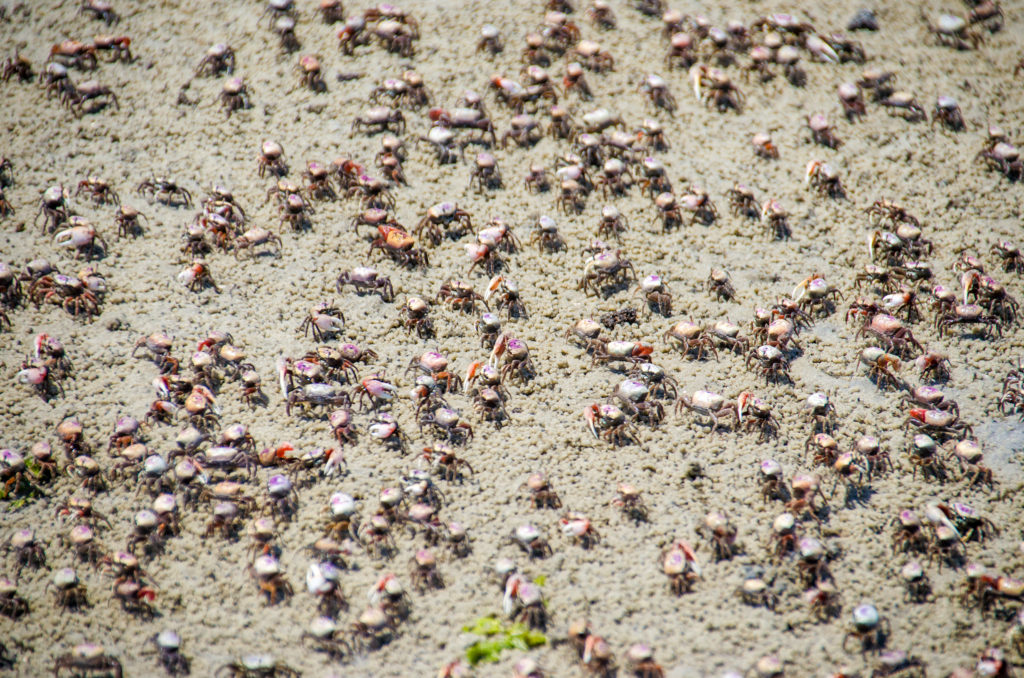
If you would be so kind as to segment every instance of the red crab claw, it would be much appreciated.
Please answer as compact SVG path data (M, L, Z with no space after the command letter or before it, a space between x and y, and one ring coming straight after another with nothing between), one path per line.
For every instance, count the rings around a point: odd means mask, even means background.
M157 393L158 397L166 398L170 396L169 381L163 376L158 376L151 382Z
M632 357L648 357L653 353L654 347L649 344L645 344L638 341L632 352Z
M909 411L909 417L923 424L926 420L927 410L922 408L914 408Z
M156 597L156 593L154 589L150 587L142 587L137 594L137 598L141 600L146 600L150 602L154 601Z
M447 113L444 109L440 108L433 108L428 111L428 116L431 121L435 122L439 121L442 117L447 117Z
M511 615L515 610L515 602L520 586L527 581L524 576L518 573L514 573L508 577L506 581L502 604L503 610L507 615Z
M696 559L695 549L685 540L677 540L674 545L677 548L683 553L687 561L690 563L695 574L699 575L701 574L699 566Z
M34 341L34 356L37 360L40 359L40 355L42 347L49 341L50 337L49 334L41 333L37 335Z
M743 414L749 401L754 397L752 393L748 391L744 391L737 397L737 412L738 422L742 423Z

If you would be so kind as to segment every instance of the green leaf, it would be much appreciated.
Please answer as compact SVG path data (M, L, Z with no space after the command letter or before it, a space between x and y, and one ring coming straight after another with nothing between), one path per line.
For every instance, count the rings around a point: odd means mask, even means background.
M528 630L524 635L524 639L527 645L531 648L545 645L547 642L546 636L542 632L535 630Z
M507 649L527 650L547 643L546 636L541 632L529 629L526 625L519 623L503 625L499 619L493 616L486 616L478 619L472 624L463 627L463 631L477 635L485 636L490 639L476 641L466 649L466 657L472 666L482 662L492 663L499 661L501 653Z
M538 586L543 587L546 582L546 575L541 575L537 577L532 581Z
M488 636L492 636L501 632L501 622L495 616L486 616L477 619L472 625L467 625L462 628L463 632L472 633L476 635Z

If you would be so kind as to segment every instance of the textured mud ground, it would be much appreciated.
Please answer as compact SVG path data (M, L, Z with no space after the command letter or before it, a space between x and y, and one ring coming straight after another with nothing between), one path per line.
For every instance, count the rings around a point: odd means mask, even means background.
M622 375L598 366L562 336L575 319L636 303L625 289L599 300L575 290L604 200L592 194L582 215L558 216L553 194L530 195L521 180L531 162L550 164L562 149L547 137L530 150L495 150L507 188L480 194L469 188L467 163L437 167L416 138L428 129L425 112L407 112L408 187L395 190L398 221L412 227L431 204L446 198L471 211L475 224L503 216L528 240L531 215L554 215L568 250L546 255L528 246L509 260L531 317L506 324L506 330L528 342L539 375L527 384L510 386L512 423L499 430L477 419L461 394L449 399L473 424L476 436L462 453L477 472L463 484L446 484L442 519L465 522L474 544L471 557L440 563L445 589L414 596L411 616L392 645L339 666L299 646L300 632L314 615L315 601L303 586L308 544L319 534L326 498L338 489L357 496L363 517L374 511L378 489L394 484L417 460L384 451L364 433L370 416L359 413L360 442L346 449L347 475L302 490L298 518L282 528L284 568L298 593L286 603L266 608L245 568L246 543L200 538L209 509L184 515L184 534L145 566L159 587L159 618L143 622L122 612L110 594L110 578L78 565L93 606L81 613L61 613L46 587L53 569L73 564L53 507L77 490L67 477L50 488L51 496L0 514L4 532L31 525L47 548L50 569L24 573L17 587L33 610L17 624L4 620L5 641L18 657L14 675L39 675L76 642L102 640L131 676L155 674L154 657L143 654L143 640L165 627L178 629L199 676L252 649L267 651L307 675L427 675L464 652L463 624L500 609L500 591L487 573L496 556L513 556L530 577L543 575L552 639L562 638L569 618L587 616L620 657L631 642L647 641L671 676L716 675L776 652L794 676L819 675L843 665L863 670L871 660L840 649L853 605L870 599L892 623L888 647L911 650L940 676L1004 641L1009 624L960 607L961 572L927 563L937 596L929 605L905 604L897 573L907 558L890 553L888 522L903 508L921 509L931 500L964 500L1003 528L997 537L967 546L968 557L1005 574L1022 576L1020 458L1024 427L996 412L998 385L1024 338L1019 326L1007 327L1001 339L939 337L927 320L912 327L921 342L947 352L954 367L947 389L975 430L1000 483L996 492L911 478L899 395L880 392L853 362L863 343L843 320L846 304L799 336L804 350L792 366L793 385L763 385L735 354L699 362L682 359L660 336L676 319L749 321L755 305L766 306L816 270L852 299L854 275L867 260L865 207L880 197L894 198L921 218L936 250L930 261L940 283L954 284L951 263L966 248L997 270L987 248L999 238L1019 238L1022 190L974 161L988 122L1001 125L1019 142L1024 96L1011 73L1024 48L1019 3L1006 2L1007 25L975 52L934 47L919 16L963 9L950 1L877 6L881 31L858 35L874 66L890 68L928 110L942 93L959 99L969 128L959 134L894 118L872 104L865 121L850 125L840 118L835 87L858 77L861 67L806 64L808 86L798 90L779 78L766 85L742 84L748 103L742 114L718 114L696 103L681 72L665 72L659 24L614 1L620 29L600 34L577 14L584 37L597 38L617 59L614 73L587 76L597 99L577 112L605 104L634 128L648 115L663 121L672 149L661 155L678 193L690 182L705 186L720 210L716 223L661 234L650 202L635 189L615 203L630 221L621 246L641 275L660 273L675 295L673 318L649 315L613 334L655 343L655 358L688 393L705 387L732 397L749 388L773 404L782 428L775 442L729 431L709 435L688 413L639 432L640 443L616 448L592 438L580 414L587 404L605 399ZM229 384L222 391L223 423L246 422L261 447L290 441L302 450L332 443L326 421L287 415L273 375L278 356L299 356L314 345L296 329L310 305L332 297L345 309L347 338L373 348L390 377L408 391L407 361L427 349L443 350L459 370L481 357L473 316L433 306L437 337L425 342L396 327L399 303L411 294L432 298L443 281L465 273L464 238L435 248L426 274L375 261L396 285L396 304L333 289L338 272L366 262L367 241L349 227L355 201L317 204L309 233L283 232L284 254L237 263L229 254L209 257L222 292L191 293L178 284L180 234L194 212L147 203L132 192L142 179L166 174L200 197L215 183L229 186L256 224L280 230L254 158L264 138L282 143L296 180L307 160L326 162L346 152L369 166L380 140L348 132L371 88L411 63L374 47L343 57L332 29L314 18L315 3L301 0L297 33L305 51L322 54L328 88L323 95L299 89L295 55L282 55L255 2L116 3L137 59L132 65L103 64L94 76L117 91L121 106L76 120L33 85L2 84L0 152L13 160L17 182L6 194L18 213L2 221L2 259L18 265L45 256L70 273L79 266L31 223L42 190L98 174L150 218L144 238L117 240L111 210L75 200L72 207L98 225L111 246L100 266L111 288L98 319L78 322L55 307L18 309L0 339L0 444L24 451L71 414L83 419L90 443L103 445L118 414L145 415L156 367L128 356L137 336L162 329L174 335L179 358L210 329L230 331L259 369L271 404L250 411ZM764 546L781 504L763 505L756 488L756 462L772 456L790 473L809 468L801 406L806 395L819 389L831 393L842 421L837 438L844 448L865 432L880 436L898 471L873 482L864 502L845 507L838 493L829 503L823 539L842 554L830 566L842 593L843 613L829 624L811 623L789 563L771 568ZM466 87L482 91L492 71L517 75L522 35L542 20L540 2L436 4L408 1L424 33L412 60L439 105L450 106ZM726 510L739 528L740 556L713 565L701 547L704 576L690 596L672 597L658 562L659 551L674 539L700 540L693 528L712 509ZM30 13L0 23L0 44L19 47L39 70L51 43L104 31L69 3L31 2ZM65 396L46 404L13 380L36 332L62 337L77 370ZM208 45L231 43L255 105L226 119L217 101L221 78L191 79L192 108L174 103ZM558 533L556 512L528 509L523 481L535 469L549 473L567 508L589 515L603 537L587 552ZM804 16L823 31L842 29L854 9L841 3L728 3L677 8L706 14L714 24L786 10ZM725 193L736 180L782 202L792 213L792 240L772 243L759 225L728 214ZM408 583L407 562L419 543L400 535L398 555L389 563L358 554L342 585L358 615L371 582L391 568ZM114 525L99 536L108 549L123 548L132 516L147 500L119 487L94 501ZM766 566L781 598L776 612L742 605L733 594L748 567ZM836 202L806 191L802 170L815 157L838 168L850 197ZM530 563L505 541L511 527L529 521L543 527L555 553ZM673 118L649 108L635 87L647 71L665 74L680 105ZM621 480L639 486L651 511L651 522L634 526L609 504ZM805 115L828 111L845 143L836 152L810 144ZM479 28L486 20L502 29L508 49L493 62L472 52ZM701 286L712 265L727 269L739 294L732 303L713 301ZM579 674L570 648L550 645L534 652L551 675ZM756 131L770 131L782 155L777 162L756 160L747 142ZM393 408L416 450L423 445L408 399ZM169 452L177 427L156 427L147 434L152 449ZM508 675L516 654L511 653L480 675ZM487 96L500 134L511 114ZM999 273L1013 295L1022 295L1021 278ZM361 73L366 77L338 83L336 73Z

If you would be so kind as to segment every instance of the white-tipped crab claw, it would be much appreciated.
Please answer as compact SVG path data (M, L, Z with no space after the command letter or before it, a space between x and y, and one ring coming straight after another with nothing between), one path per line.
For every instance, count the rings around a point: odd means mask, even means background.
M483 297L485 304L489 301L490 297L498 290L504 281L504 277L500 274L494 276L489 282L485 293Z
M284 357L280 356L276 362L279 381L283 397L287 399L288 393L286 374L286 362Z
M807 287L816 276L812 275L806 278L796 285L791 293L791 297L794 301L798 301L803 297L806 292Z

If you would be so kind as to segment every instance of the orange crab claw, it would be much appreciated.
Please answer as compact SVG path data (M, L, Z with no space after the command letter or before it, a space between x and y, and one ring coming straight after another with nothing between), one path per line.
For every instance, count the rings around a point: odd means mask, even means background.
M378 226L378 232L388 246L394 249L407 249L415 244L415 239L402 229L392 226L383 224Z
M914 419L920 422L924 422L926 417L927 410L922 408L914 408L909 411L909 416Z

